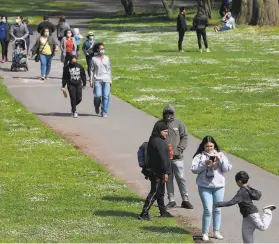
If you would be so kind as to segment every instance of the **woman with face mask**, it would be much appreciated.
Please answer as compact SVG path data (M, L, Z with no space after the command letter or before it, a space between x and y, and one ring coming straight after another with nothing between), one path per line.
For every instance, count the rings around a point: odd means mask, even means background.
M61 46L61 62L64 63L64 67L69 63L73 55L76 55L77 49L77 45L75 40L73 31L71 29L67 29L69 30L65 31L65 36L62 38L60 48Z
M49 77L51 66L52 59L54 55L55 51L58 51L58 43L56 39L51 35L49 30L48 28L44 28L41 33L40 37L36 40L36 42L32 48L30 54L31 57L37 53L39 53L40 57L41 69L41 79L42 81L49 78Z
M88 67L87 72L88 70L88 76L90 76L90 72L89 70L90 66L90 62L93 56L94 56L93 49L93 48L96 43L94 35L95 34L91 31L89 31L86 36L87 38L83 44L82 49L83 52L86 58L87 66Z
M0 29L0 40L2 51L2 60L1 62L3 63L8 61L7 57L8 55L8 47L10 39L10 33L9 35L10 29L10 27L7 21L7 16L1 16Z

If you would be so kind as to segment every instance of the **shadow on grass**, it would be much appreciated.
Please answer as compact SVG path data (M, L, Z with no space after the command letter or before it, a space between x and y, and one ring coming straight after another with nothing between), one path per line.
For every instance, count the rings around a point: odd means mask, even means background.
M122 202L122 201L131 203L132 201L133 203L136 202L140 203L144 201L139 198L133 197L129 197L113 196L106 196L101 199L113 202Z
M99 210L94 212L93 211L93 215L95 215L103 217L107 217L111 216L118 217L128 217L137 218L138 216L138 214L136 213L124 211L116 210Z
M141 230L152 232L160 233L164 233L168 232L166 233L181 234L190 234L190 232L189 232L184 229L180 227L176 227L162 226L158 227L160 226L144 226L139 228L143 229Z

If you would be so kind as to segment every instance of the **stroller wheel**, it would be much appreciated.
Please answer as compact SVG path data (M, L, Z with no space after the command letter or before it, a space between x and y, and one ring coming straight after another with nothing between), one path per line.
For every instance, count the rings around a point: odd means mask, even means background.
M27 63L25 68L27 72L29 69L28 70L28 66Z
M13 64L11 67L11 71L13 71Z

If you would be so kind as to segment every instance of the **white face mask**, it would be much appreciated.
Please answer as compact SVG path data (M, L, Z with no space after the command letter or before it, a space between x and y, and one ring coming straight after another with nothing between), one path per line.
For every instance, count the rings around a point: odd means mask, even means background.
M73 35L71 34L67 34L67 37L71 37Z
M44 32L45 37L46 36L49 36L49 32Z
M19 23L21 21L18 19L16 19L16 23Z

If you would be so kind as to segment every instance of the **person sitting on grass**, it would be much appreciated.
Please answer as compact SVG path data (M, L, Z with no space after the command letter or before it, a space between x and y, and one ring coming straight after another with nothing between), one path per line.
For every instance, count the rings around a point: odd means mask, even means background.
M219 28L218 26L215 26L214 30L217 32L227 31L232 29L236 28L235 19L232 17L231 12L227 12L227 13L222 19L223 24L224 24L223 26Z
M236 183L240 188L236 195L230 201L218 202L214 205L215 208L231 206L237 204L239 205L240 211L243 216L242 233L243 243L254 243L253 234L256 228L264 232L268 228L271 222L272 218L272 211L276 209L275 205L269 205L263 208L264 215L261 217L257 208L254 204L252 200L259 200L261 197L261 192L252 188L248 185L249 175L245 171L241 171L236 174L235 179Z

